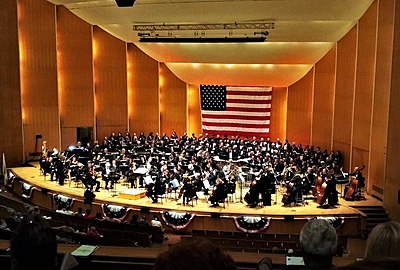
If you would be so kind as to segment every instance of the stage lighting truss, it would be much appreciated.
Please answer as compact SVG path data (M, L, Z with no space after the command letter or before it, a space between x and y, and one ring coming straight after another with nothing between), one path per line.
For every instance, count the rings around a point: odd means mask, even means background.
M201 39L202 42L213 42L214 38L218 42L232 42L230 39L235 39L233 42L240 42L240 39L247 39L243 42L246 42L250 39L257 42L263 42L269 34L268 30L274 29L274 22L261 22L259 23L229 23L207 24L143 24L133 25L133 31L137 32L137 34L141 42L164 42L161 40L165 39L165 42L179 42L180 39L183 42L195 42L196 38Z

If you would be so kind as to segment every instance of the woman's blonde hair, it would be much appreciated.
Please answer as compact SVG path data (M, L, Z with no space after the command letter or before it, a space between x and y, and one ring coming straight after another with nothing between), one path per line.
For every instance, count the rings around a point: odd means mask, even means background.
M388 258L388 257L395 258L400 258L400 223L392 221L389 222L378 224L370 233L366 243L366 249L364 257L365 259L369 259Z

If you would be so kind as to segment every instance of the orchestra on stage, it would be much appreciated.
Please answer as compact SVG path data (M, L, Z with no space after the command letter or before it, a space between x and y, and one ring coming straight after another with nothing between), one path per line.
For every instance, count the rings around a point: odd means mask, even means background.
M364 179L358 166L351 174L344 174L342 170L342 157L340 152L328 151L309 145L304 146L286 141L282 143L279 139L272 141L268 138L248 138L221 136L186 134L179 136L174 131L169 137L165 133L161 135L150 132L147 136L143 133L131 135L128 131L125 135L112 133L109 137L105 137L101 143L97 141L84 146L79 142L63 151L54 148L50 151L45 140L43 142L40 169L44 176L50 174L50 180L63 185L66 178L70 182L81 183L87 192L98 192L101 188L101 181L105 182L104 189L115 192L117 183L124 181L132 188L146 188L146 195L155 203L166 194L173 193L176 201L185 205L198 199L198 192L202 193L212 208L225 203L229 195L240 193L240 202L245 202L250 208L267 206L278 203L278 191L283 193L281 204L285 206L294 206L307 204L309 199L314 200L322 207L337 205L339 193L336 188L337 183L342 184L344 180L349 182L345 190L346 199L354 200L364 185Z

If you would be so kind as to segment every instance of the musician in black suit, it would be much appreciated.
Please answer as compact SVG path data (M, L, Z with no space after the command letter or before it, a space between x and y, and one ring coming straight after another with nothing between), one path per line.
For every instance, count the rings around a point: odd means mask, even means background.
M92 162L88 162L86 170L86 174L83 183L88 190L92 191L94 186L96 186L95 192L96 191L97 193L100 189L100 181L97 180L97 173L94 169L93 164Z
M321 200L320 206L324 206L326 201L327 199L330 206L334 206L338 204L338 193L336 189L336 180L331 174L327 174L326 179L326 184L327 184L324 191L324 195Z
M354 168L353 172L348 175L353 176L354 176L357 181L358 179L357 191L361 191L361 189L365 187L365 177L363 176L361 171L365 168L365 164L362 168L356 167Z
M216 184L214 187L213 193L210 197L209 200L211 204L212 207L217 207L221 201L222 202L227 196L226 187L220 177L219 176L216 180Z
M271 194L275 194L275 187L276 179L273 172L272 167L268 169L263 171L260 180L260 192L262 197L263 205L264 206L270 206L271 204Z

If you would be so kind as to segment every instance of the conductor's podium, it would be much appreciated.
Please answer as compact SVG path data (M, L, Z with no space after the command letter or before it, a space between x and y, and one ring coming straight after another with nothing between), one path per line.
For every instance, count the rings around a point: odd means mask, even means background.
M122 190L119 194L120 199L121 198L133 200L137 200L145 197L146 195L146 191L141 189L128 189L123 191Z

